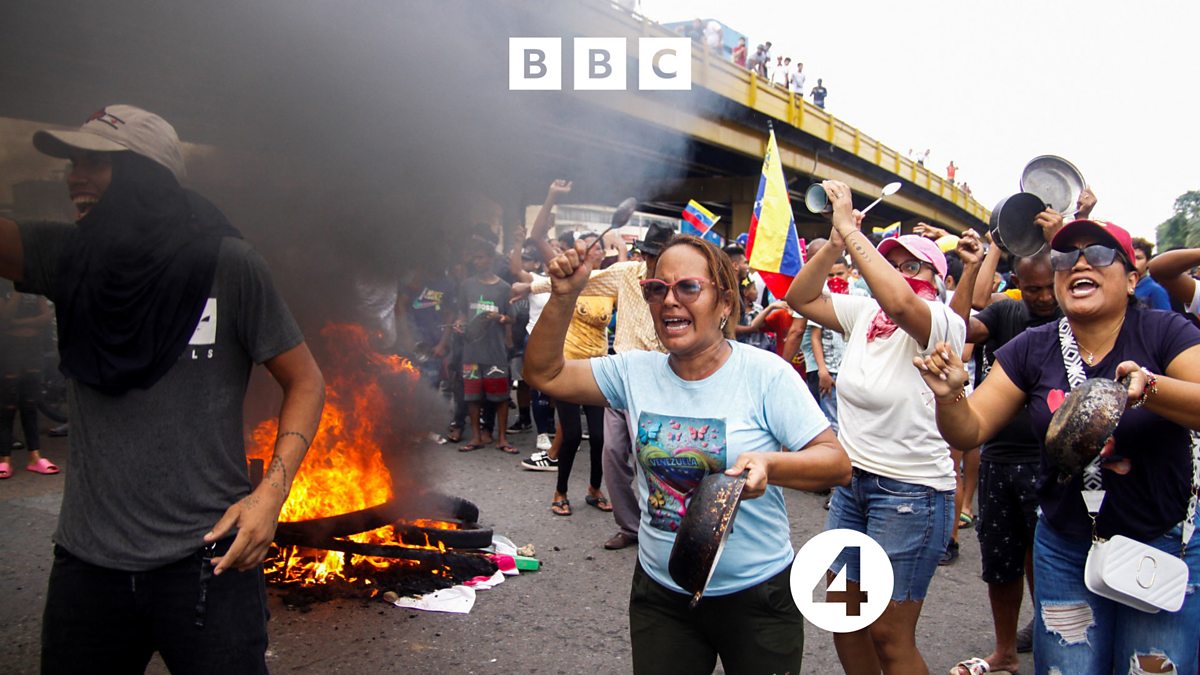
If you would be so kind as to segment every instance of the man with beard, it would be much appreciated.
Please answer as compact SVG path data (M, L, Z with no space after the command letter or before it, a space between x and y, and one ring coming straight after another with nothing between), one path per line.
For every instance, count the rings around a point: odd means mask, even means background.
M324 393L323 379L286 305L273 286L266 265L212 204L178 184L184 173L182 147L173 128L158 116L132 106L112 105L94 114L77 132L38 131L33 145L46 154L71 160L66 183L78 213L76 225L0 221L0 275L13 280L22 291L47 295L56 304L61 365L71 387L70 465L56 534L42 634L42 672L141 672L157 650L170 669L200 672L266 672L267 614L261 566L292 481L317 429ZM283 390L274 455L260 484L252 488L247 474L241 406L253 364L264 363Z

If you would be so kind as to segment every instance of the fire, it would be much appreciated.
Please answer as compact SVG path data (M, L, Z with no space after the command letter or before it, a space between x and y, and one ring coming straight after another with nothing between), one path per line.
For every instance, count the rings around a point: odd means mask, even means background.
M394 497L392 478L382 456L384 447L399 440L393 424L398 399L418 385L419 373L408 360L372 351L365 329L351 324L330 324L320 334L329 346L327 362L321 365L327 381L325 405L318 431L294 481L279 518L283 522L303 521L357 511L386 503ZM354 582L359 578L353 570L378 569L417 563L291 546L273 548L273 555L265 562L268 579L284 583L317 584L336 579ZM276 419L261 422L252 433L247 455L269 463L278 429ZM364 544L400 545L391 525L380 529L349 536L348 540Z

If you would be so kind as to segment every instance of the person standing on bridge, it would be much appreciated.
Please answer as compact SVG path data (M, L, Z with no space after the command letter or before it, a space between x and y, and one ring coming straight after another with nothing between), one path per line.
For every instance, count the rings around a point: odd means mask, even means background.
M61 366L70 386L70 465L57 529L42 632L42 673L142 672L156 650L173 671L266 673L267 609L261 566L294 477L317 429L324 398L323 378L264 263L211 202L179 185L185 170L181 143L173 128L159 116L131 106L114 104L94 113L78 131L38 131L32 140L41 153L71 160L66 183L78 215L76 224L0 222L0 276L13 280L19 290L45 295L55 302ZM242 406L253 364L263 362L283 390L274 455L259 486L250 486L243 440Z
M818 78L817 86L812 89L811 94L812 95L814 104L821 109L825 109L825 101L827 94L827 90L823 85L823 80Z

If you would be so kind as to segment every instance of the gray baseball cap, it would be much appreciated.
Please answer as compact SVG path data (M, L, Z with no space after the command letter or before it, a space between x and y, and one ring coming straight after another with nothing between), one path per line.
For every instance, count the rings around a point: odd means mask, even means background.
M96 112L76 131L38 130L33 137L33 144L37 150L52 157L69 158L72 150L96 152L112 152L131 151L154 161L170 170L178 180L182 181L186 175L182 146L175 129L160 116L130 105L110 105Z

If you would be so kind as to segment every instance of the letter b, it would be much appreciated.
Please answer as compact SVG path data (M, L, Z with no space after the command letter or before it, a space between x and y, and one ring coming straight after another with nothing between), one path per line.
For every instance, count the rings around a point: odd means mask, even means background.
M626 38L574 38L573 59L574 90L625 90L627 81L626 70L627 61Z
M521 37L509 37L509 90L560 90L562 86L562 55L561 38Z

